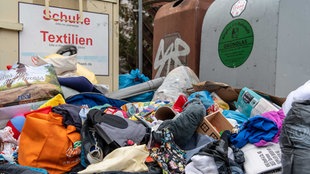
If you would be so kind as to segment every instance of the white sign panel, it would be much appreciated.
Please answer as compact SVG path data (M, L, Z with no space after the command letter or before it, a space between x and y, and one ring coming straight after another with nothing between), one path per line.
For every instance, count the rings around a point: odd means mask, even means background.
M108 14L95 13L87 12L83 12L82 20L78 20L80 19L79 11L53 7L49 7L49 14L50 18L46 18L45 6L23 3L19 3L19 22L23 24L23 29L19 34L19 61L32 66L31 56L37 56L44 57L56 53L63 45L74 45L78 48L77 57L78 63L84 66L97 75L108 75L109 69L109 18Z

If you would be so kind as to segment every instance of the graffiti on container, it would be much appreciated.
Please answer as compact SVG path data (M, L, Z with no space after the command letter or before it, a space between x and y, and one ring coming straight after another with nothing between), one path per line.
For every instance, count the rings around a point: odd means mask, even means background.
M167 75L170 70L170 68L175 68L179 66L183 65L179 58L180 57L189 55L190 51L190 47L188 46L186 42L179 38L176 38L174 42L172 42L167 48L165 51L165 43L164 39L161 39L160 42L156 55L154 62L154 69L157 70L156 75L153 77L156 78L160 77L161 73L166 65L166 69L167 73L166 73ZM170 67L171 64L174 67Z

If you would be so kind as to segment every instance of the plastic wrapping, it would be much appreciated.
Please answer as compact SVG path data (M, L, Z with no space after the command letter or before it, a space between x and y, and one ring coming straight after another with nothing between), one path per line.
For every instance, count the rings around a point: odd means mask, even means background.
M136 70L131 70L130 73L123 74L119 75L119 89L127 90L130 94L130 90L138 88L139 89L141 89L141 85L140 87L135 86L146 82L149 82L150 80L148 77L141 73L139 69L134 69ZM137 102L141 101L144 102L149 101L152 99L154 92L152 91L146 91L143 93L141 93L134 96L127 96L129 97L124 99L128 101L131 102ZM133 88L128 88L131 87Z
M152 100L154 101L159 100L166 101L175 102L179 96L179 95L183 95L188 96L186 92L186 90L193 87L192 84L195 84L199 82L199 80L195 73L189 67L185 66L179 66L168 73L162 84L155 92Z

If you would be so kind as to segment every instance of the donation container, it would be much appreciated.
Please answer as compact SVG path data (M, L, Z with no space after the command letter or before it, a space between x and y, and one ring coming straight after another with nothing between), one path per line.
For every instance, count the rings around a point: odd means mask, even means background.
M33 56L45 57L56 53L62 47L68 45L73 45L77 47L77 62L84 67L95 74L99 85L103 84L109 87L111 91L118 89L119 59L118 27L119 15L119 0L93 0L91 1L83 0L4 0L0 2L0 69L5 70L7 65L11 65L18 62L31 65Z
M154 19L153 53L153 64L152 77L155 78L165 76L173 69L181 65L189 66L198 76L199 70L200 44L202 24L205 13L213 0L179 0L177 1L169 2L161 7L157 12Z
M309 57L310 33L310 1L304 0L297 1L285 0L216 0L209 8L203 20L201 44L200 65L200 80L203 81L209 80L223 82L235 87L241 88L246 87L265 92L269 94L281 97L286 97L289 93L309 80L310 71L309 67L310 61Z

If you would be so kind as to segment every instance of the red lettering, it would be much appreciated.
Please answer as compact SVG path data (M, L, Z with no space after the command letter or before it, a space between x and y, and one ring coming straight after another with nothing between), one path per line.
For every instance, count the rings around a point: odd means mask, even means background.
M50 42L54 42L55 40L55 36L53 35L49 35L48 38L49 43Z
M93 39L91 38L86 38L86 45L93 45ZM84 45L84 44L83 43L83 45Z
M49 10L49 15L47 19L46 14L46 10L43 10L43 15L44 13L43 18L45 20L50 20L51 16L50 17L51 12Z
M60 17L61 21L67 21L68 19L67 20L67 15L63 14L62 10L60 13Z
M52 19L57 22L59 19L59 15L55 13L55 14L52 15Z
M79 41L80 45L84 45L85 43L85 39L83 38L79 38Z
M70 42L66 41L69 39L67 38L71 39L66 35L68 34L65 34L63 35L64 39L64 43L69 44ZM69 33L68 35L70 35Z
M56 35L57 39L56 42L58 43L62 43L62 36L60 35Z
M40 33L43 33L43 42L47 41L46 40L46 34L49 32L45 31L40 31Z
M68 33L62 35L52 34L51 34L47 31L40 31L41 34L42 32L42 38L43 42L45 42L47 41L51 43L61 43L70 44L83 45L92 46L93 44L93 39L91 38L80 37L78 34Z
M85 19L84 17L84 24L86 25L90 25L90 19L86 17Z
M72 15L68 15L61 11L58 13L52 13L50 10L47 18L46 15L46 10L43 10L43 19L46 20L54 20L56 23L57 21L64 22L68 22L74 24L81 24L90 25L91 21L90 18L86 17L81 21L79 21L81 17L80 16L79 14Z

